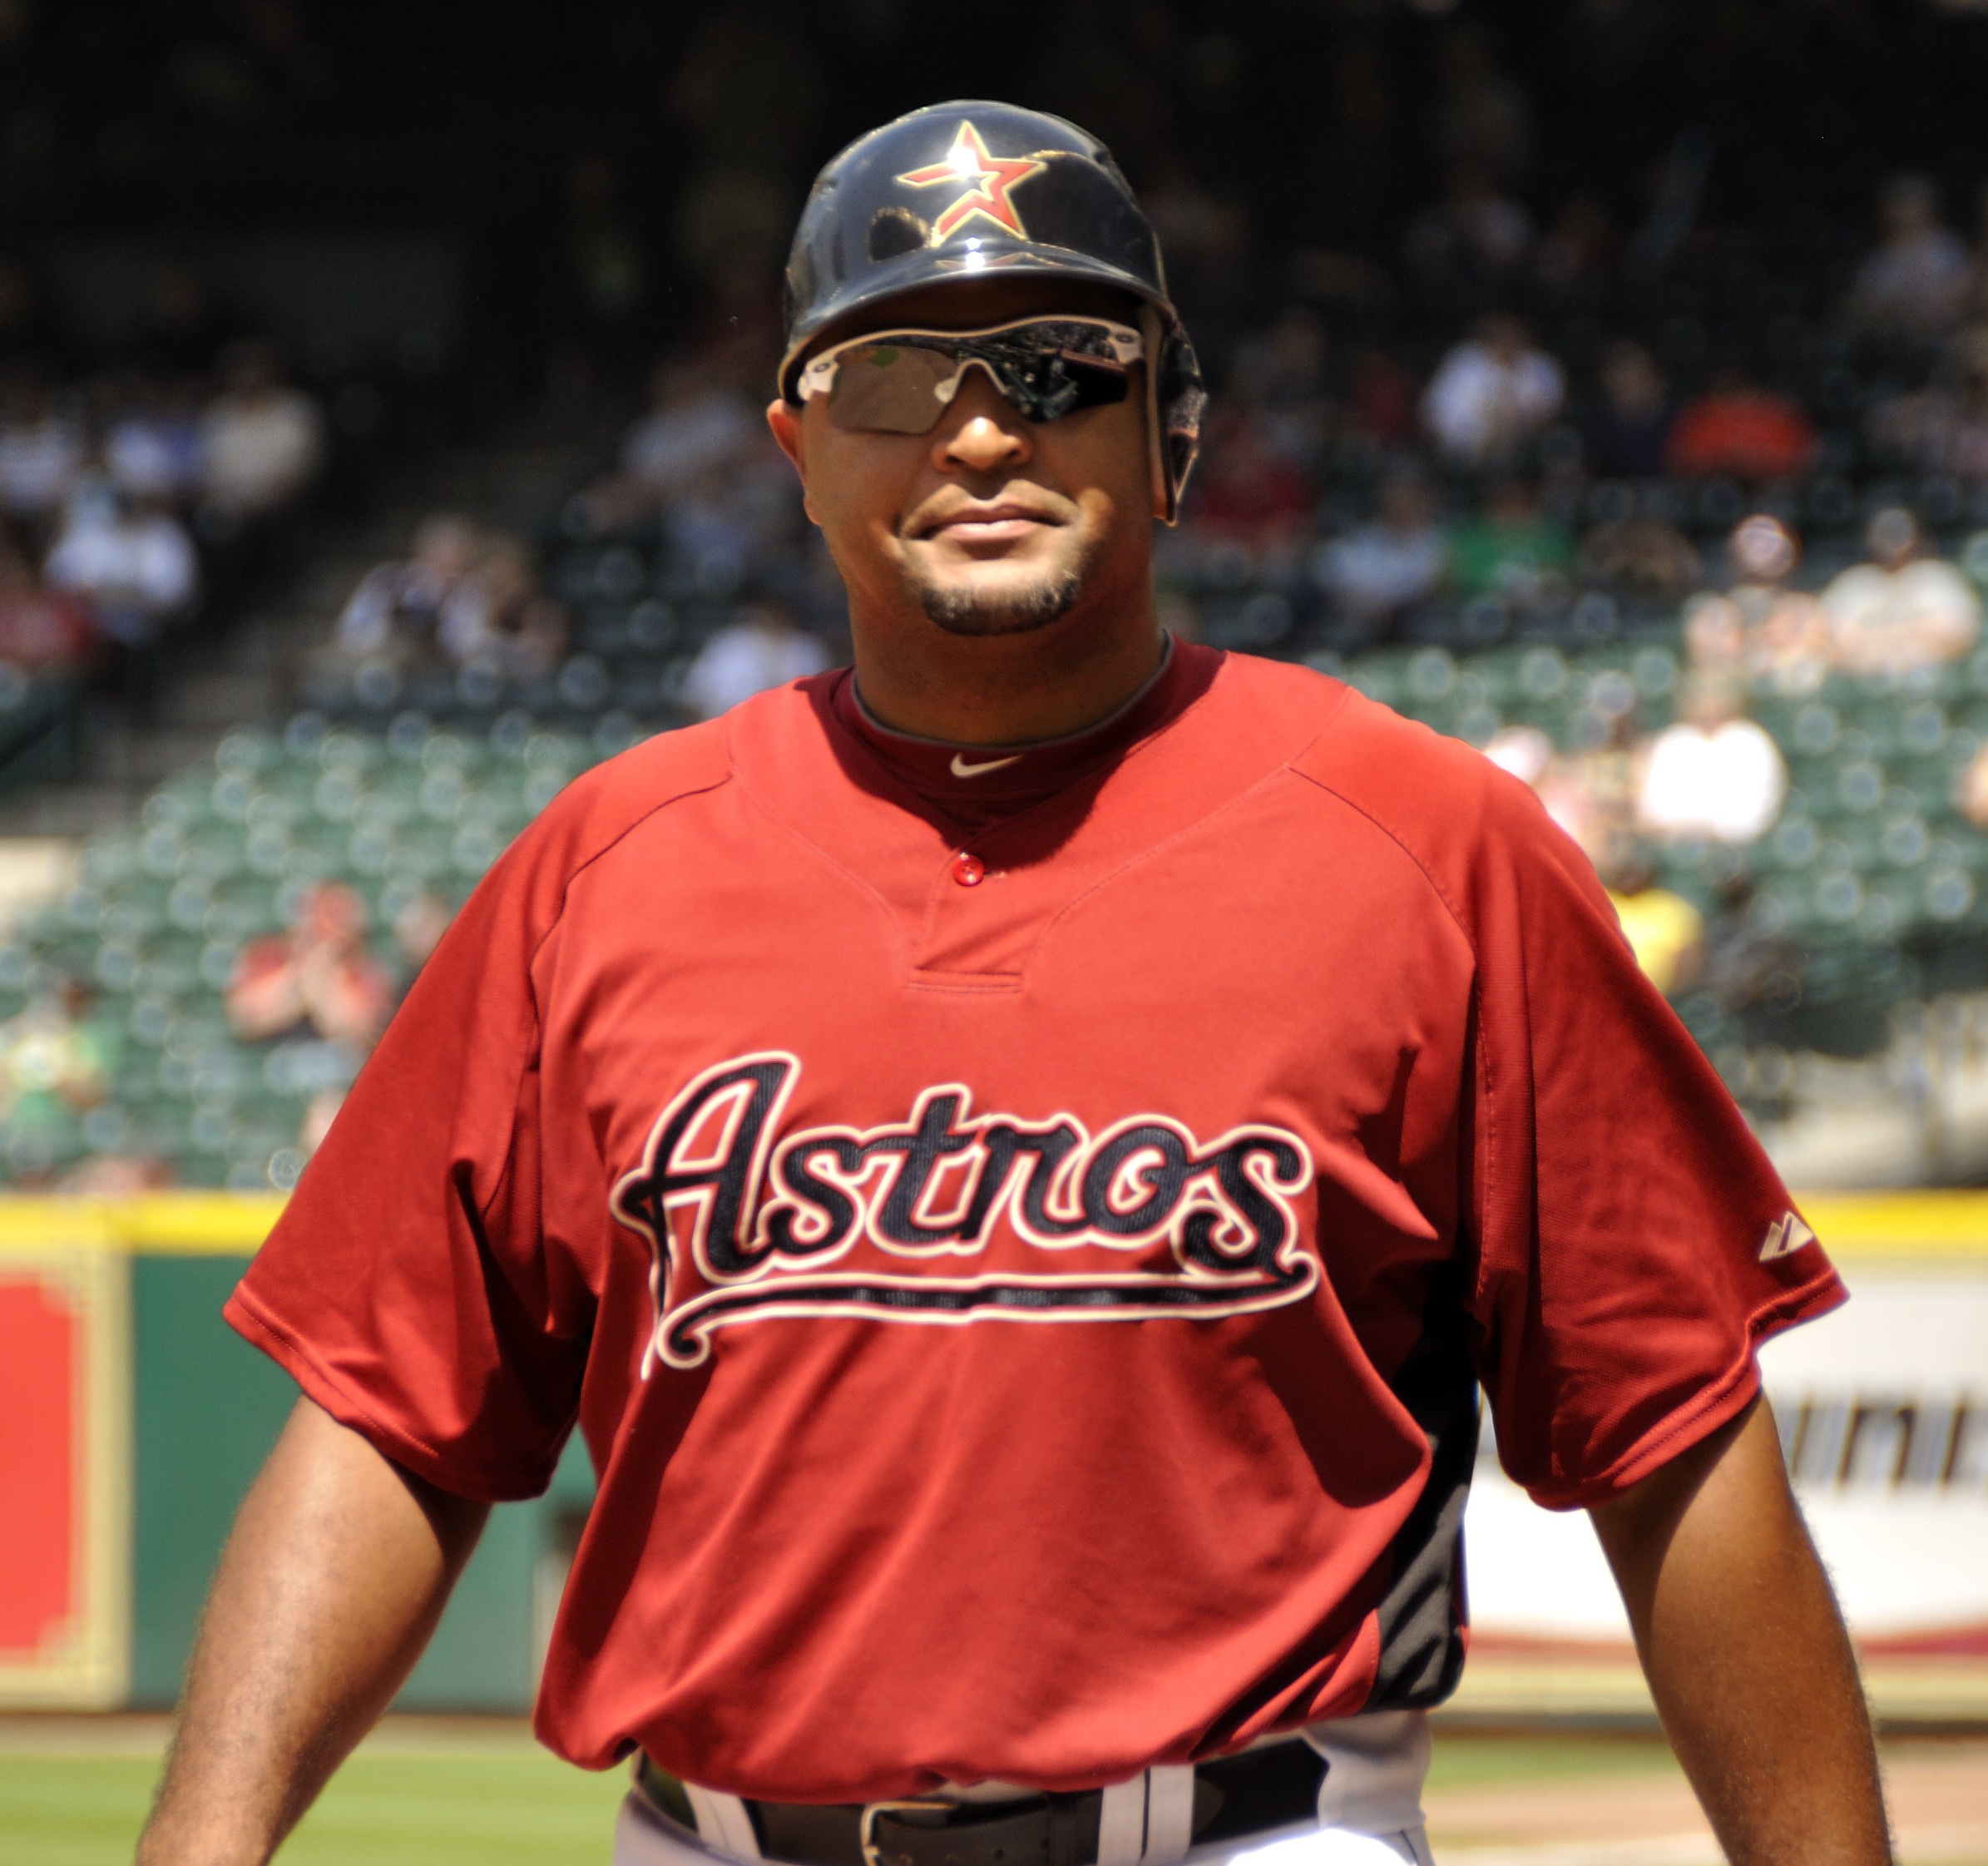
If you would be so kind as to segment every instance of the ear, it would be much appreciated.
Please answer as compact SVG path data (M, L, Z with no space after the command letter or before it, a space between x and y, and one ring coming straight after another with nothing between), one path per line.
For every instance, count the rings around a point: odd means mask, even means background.
M804 507L810 521L817 523L807 492L807 478L804 459L802 411L783 398L775 398L766 408L767 423L777 444L794 466L804 488Z

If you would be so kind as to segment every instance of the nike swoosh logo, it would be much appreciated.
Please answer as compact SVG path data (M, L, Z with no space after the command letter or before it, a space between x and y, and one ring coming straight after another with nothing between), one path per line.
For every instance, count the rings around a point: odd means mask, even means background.
M957 778L968 779L1003 768L1018 761L1022 754L969 765L956 752L951 761L951 773Z

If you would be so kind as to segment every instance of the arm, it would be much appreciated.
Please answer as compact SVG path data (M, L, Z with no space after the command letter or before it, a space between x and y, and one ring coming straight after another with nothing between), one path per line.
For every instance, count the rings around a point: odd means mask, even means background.
M384 1458L369 1442L304 1398L246 1498L220 1562L189 1672L178 1728L156 1805L138 1849L138 1866L261 1866L394 1695L422 1651L480 1532L488 1507L439 1491Z
M1836 1602L1789 1490L1769 1408L1763 1401L1627 1492L1594 1507L1590 1515L1628 1608L1639 1653L1665 1730L1728 1858L1739 1866L1795 1861L1810 1866L1884 1866L1890 1856L1873 1742L1851 1648Z

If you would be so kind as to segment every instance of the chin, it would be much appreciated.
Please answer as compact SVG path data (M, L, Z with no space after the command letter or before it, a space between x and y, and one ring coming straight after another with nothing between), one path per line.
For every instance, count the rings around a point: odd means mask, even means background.
M1075 607L1085 588L1083 574L1073 567L1017 576L977 577L945 582L922 581L914 584L913 593L927 618L945 631L959 636L992 636L1029 633L1053 625Z

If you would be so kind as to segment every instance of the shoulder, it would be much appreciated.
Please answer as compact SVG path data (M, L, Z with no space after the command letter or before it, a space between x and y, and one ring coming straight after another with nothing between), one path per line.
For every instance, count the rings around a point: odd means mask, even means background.
M1600 884L1576 844L1549 816L1531 789L1467 744L1403 717L1350 690L1328 724L1292 765L1293 772L1334 797L1398 845L1420 869L1475 945L1491 904L1541 885L1601 900Z
M719 789L730 779L731 759L725 722L722 720L660 734L581 774L556 795L520 839L535 844L541 859L553 856L571 870L585 865L647 819L690 797Z

